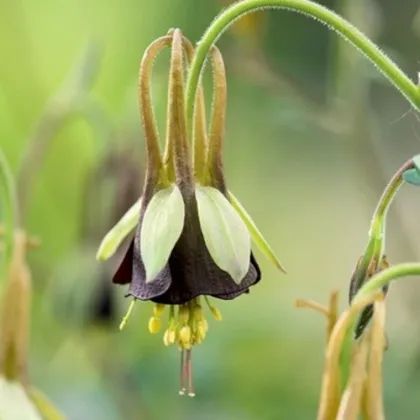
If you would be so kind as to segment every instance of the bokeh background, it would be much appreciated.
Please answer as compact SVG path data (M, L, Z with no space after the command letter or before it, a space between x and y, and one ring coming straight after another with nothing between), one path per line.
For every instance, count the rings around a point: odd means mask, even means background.
M194 419L247 420L310 419L316 416L323 364L325 320L311 312L294 308L295 298L310 298L326 304L331 289L341 290L341 308L346 308L349 278L367 240L370 218L385 184L397 168L420 149L420 122L406 101L363 57L317 22L289 12L260 12L240 21L218 42L226 61L228 80L228 107L225 157L228 185L242 201L290 273L286 276L278 272L257 252L264 279L249 295L231 302L217 303L225 319L220 323L212 322L205 343L194 350L195 399L178 397L178 351L163 346L161 336L150 336L146 328L152 305L139 303L124 333L118 332L118 323L127 305L124 288L110 288L111 275L122 254L102 266L93 259L99 241L141 192L144 163L144 143L138 113L136 85L139 61L147 45L171 27L180 27L194 43L228 0L123 0L44 0L0 0L0 144L16 174L25 229L42 238L42 246L29 254L34 282L30 359L30 377L71 420L133 420ZM420 315L418 278L394 284L388 300L387 332L391 343L385 358L385 400L388 419L418 419L420 415ZM419 66L420 17L418 0L367 0L321 0L365 31L415 80ZM418 260L420 256L418 214L420 190L405 185L389 213L387 251L391 263ZM168 53L158 58L153 82L156 113L162 134L165 124ZM210 77L206 76L207 97L211 97Z

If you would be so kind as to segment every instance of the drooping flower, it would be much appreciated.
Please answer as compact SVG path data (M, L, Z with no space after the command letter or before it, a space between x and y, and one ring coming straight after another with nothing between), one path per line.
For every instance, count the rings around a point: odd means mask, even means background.
M181 380L180 393L194 394L191 376L191 348L204 340L209 327L202 308L205 301L215 319L221 320L221 314L210 302L209 297L230 300L248 292L261 278L260 269L251 251L251 236L266 256L282 270L280 263L246 211L227 189L223 171L222 148L224 133L227 94L225 72L222 56L217 48L212 48L212 60L214 79L214 98L209 136L206 131L203 91L199 88L196 100L191 148L184 111L184 55L191 61L195 49L179 30L175 29L152 43L145 52L140 68L139 93L147 156L147 168L142 197L103 240L98 252L98 258L102 260L109 258L124 238L135 228L136 233L120 266L112 281L117 284L129 284L128 295L135 299L156 303L148 325L151 333L157 333L161 326L161 318L165 308L169 306L169 324L163 338L165 345L176 344L181 351ZM151 104L150 81L153 62L160 51L167 46L171 46L165 152L162 158ZM133 305L134 300L122 324L124 326Z

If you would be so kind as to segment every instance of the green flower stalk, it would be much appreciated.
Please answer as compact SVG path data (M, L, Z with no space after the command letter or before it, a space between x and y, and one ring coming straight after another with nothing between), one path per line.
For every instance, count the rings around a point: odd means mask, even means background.
M140 68L139 94L142 120L145 134L147 158L146 178L141 198L105 237L98 251L98 258L103 260L111 256L125 237L135 228L136 233L122 262L113 279L114 284L129 284L128 295L135 298L121 326L125 325L135 300L152 301L155 305L149 323L150 333L157 333L161 328L163 312L168 308L169 318L163 339L165 345L175 345L181 350L181 375L180 394L194 395L191 366L191 348L203 341L209 328L204 309L205 303L216 320L221 320L221 314L210 301L209 297L226 300L231 300L249 291L261 278L260 269L251 251L251 236L271 261L281 268L280 263L246 211L237 200L233 200L227 189L223 170L222 149L224 136L227 90L223 59L217 47L211 50L214 79L214 99L209 131L206 130L203 90L199 88L195 106L193 132L191 142L187 132L184 97L185 91L183 76L185 70L184 55L191 61L195 52L192 44L184 37L178 28L152 43L145 52ZM165 152L161 155L157 130L154 121L150 90L150 80L153 62L159 52L168 45L171 49Z
M268 9L286 10L302 14L320 22L348 41L376 66L391 83L396 87L415 109L420 109L420 90L417 84L410 80L402 70L365 35L345 19L326 7L309 0L243 0L235 3L221 12L208 27L198 44L194 60L191 65L187 83L186 111L189 128L192 117L198 83L208 55L211 48L230 25L240 18L253 12Z
M385 245L386 223L386 217L389 209L395 197L397 192L404 182L407 173L411 175L411 171L416 171L415 158L413 158L404 163L394 175L386 187L379 201L372 218L368 243L362 256L359 260L351 279L349 291L349 303L351 303L358 290L375 274L389 267L389 263L384 253ZM355 331L355 339L359 338L372 317L373 311L373 305L369 305L363 312L357 324ZM388 292L388 285L383 288L384 295Z

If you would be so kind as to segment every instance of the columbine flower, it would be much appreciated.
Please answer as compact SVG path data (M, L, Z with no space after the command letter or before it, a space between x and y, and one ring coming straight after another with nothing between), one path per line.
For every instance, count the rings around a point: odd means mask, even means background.
M214 78L214 102L209 136L207 137L203 93L199 88L195 107L192 149L189 144L184 107L184 51L190 62L195 52L190 42L183 37L180 30L176 29L152 43L145 52L140 69L139 92L147 155L147 170L142 197L107 235L100 246L97 257L103 260L109 258L123 239L136 227L135 236L113 280L117 284L129 284L129 297L155 303L149 326L150 333L157 333L161 327L161 318L167 306L169 310L169 322L163 337L165 345L176 344L181 351L181 381L180 392L194 396L191 377L191 348L204 340L209 327L203 309L204 300L216 320L221 320L221 314L210 302L209 297L230 300L248 292L261 278L260 269L251 252L250 234L264 253L281 269L281 265L245 210L227 189L223 173L222 154L226 105L226 84L223 60L219 51L213 47L212 58ZM168 99L166 145L163 159L160 153L158 135L154 122L150 91L151 65L158 54L166 45L171 47ZM125 324L134 302L134 300L121 326Z

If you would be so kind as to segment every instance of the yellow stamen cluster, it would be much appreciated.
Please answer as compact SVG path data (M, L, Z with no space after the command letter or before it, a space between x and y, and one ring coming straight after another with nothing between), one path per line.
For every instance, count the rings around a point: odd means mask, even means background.
M169 305L169 318L168 327L165 332L163 337L163 341L166 347L176 343L181 350L189 350L195 345L201 344L205 338L208 328L208 323L204 316L203 309L199 298L196 298L182 305ZM156 304L153 309L153 315L149 320L148 326L150 333L155 334L161 329L161 317L166 306L161 304ZM220 321L222 319L220 311L209 303L208 298L205 298L210 311L216 320Z

